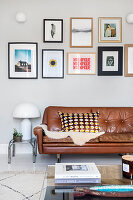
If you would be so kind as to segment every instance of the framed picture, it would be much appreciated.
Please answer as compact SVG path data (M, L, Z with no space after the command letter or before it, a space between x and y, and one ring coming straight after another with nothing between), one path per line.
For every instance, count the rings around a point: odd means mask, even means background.
M60 49L43 49L42 52L42 78L64 78L64 50Z
M98 75L101 76L122 76L123 72L123 47L98 47Z
M63 19L44 19L43 22L44 22L43 27L43 41L46 43L63 43Z
M99 42L102 43L118 43L122 42L122 18L118 17L101 17L103 18L99 18Z
M37 79L38 77L38 45L37 43L21 42L11 42L13 43L8 43L8 78L11 79Z
M126 44L125 47L125 76L128 77L133 77L133 44Z
M70 46L71 48L74 47L88 48L93 47L93 18L71 18L70 21Z
M82 53L77 53L73 52L75 53L70 52L69 54L68 52L68 74L83 75L95 75L96 73L96 53L86 53L80 52Z

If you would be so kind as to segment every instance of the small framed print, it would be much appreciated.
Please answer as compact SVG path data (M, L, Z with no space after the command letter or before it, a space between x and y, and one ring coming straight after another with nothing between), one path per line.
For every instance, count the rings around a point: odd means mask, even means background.
M38 45L37 43L21 42L11 42L13 43L8 43L8 78L11 79L37 79L38 77Z
M84 48L89 48L93 47L93 18L71 18L70 21L70 46L71 48L75 47L75 48L79 47Z
M43 22L43 41L46 43L63 43L63 19L44 19Z
M122 76L123 72L123 47L98 47L98 75L101 76Z
M103 18L99 18L99 42L102 43L121 43L122 41L122 18L118 17L101 17Z
M95 75L96 73L96 53L86 53L80 52L82 53L77 53L73 52L75 53L70 52L69 54L68 52L68 74L79 75L77 74L82 75Z
M128 77L133 77L133 44L126 44L125 47L125 76Z
M60 49L43 49L42 52L42 78L64 78L64 50Z

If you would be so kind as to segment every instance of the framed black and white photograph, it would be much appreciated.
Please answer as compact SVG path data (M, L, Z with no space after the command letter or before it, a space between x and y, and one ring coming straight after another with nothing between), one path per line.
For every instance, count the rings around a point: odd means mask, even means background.
M21 42L10 42L12 43L8 43L8 78L11 79L37 79L38 77L38 45L37 43Z
M43 41L49 43L63 43L63 19L44 19L43 22Z
M73 47L78 48L78 47L81 48L89 48L93 47L93 18L71 18L70 21L70 47L73 48Z
M42 52L42 78L64 78L64 50L60 49L43 49Z
M120 47L113 46L115 47L111 46L113 47L98 47L98 75L101 76L122 76L123 74L123 47L119 46Z

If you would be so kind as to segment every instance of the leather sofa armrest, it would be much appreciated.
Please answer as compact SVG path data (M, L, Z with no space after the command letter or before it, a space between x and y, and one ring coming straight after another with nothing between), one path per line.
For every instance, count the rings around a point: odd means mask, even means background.
M43 132L44 132L42 128L40 127L35 127L33 130L34 135L37 136L38 150L40 154L42 154L43 140Z

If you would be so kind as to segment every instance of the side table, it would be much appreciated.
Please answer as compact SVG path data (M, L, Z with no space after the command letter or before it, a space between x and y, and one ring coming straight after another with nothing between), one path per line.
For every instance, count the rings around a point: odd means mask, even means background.
M8 164L11 164L11 149L12 151L12 155L14 158L15 154L15 145L16 143L19 144L30 144L32 146L33 154L33 163L37 162L36 161L37 151L37 142L36 138L33 138L29 140L24 140L21 142L15 142L13 139L9 142L8 149Z

